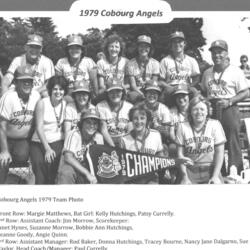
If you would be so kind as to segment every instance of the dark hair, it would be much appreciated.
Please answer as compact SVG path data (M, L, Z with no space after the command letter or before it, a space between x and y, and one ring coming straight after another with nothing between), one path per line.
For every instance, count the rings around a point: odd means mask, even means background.
M240 61L245 58L246 58L248 62L248 56L246 55L241 55L240 60Z
M57 85L61 87L64 91L64 95L68 94L67 93L67 90L68 82L64 76L59 76L55 75L57 76L53 76L50 78L48 80L47 88L49 96L53 95L52 94L52 89Z
M151 111L148 109L144 103L140 103L135 105L130 109L129 114L129 120L132 121L133 117L135 112L138 111L141 113L145 113L147 118L147 122L146 126L149 127L150 127L150 125L153 119Z
M107 60L109 59L109 57L108 46L112 43L117 41L118 43L119 41L120 47L120 51L119 56L122 56L124 53L125 48L125 44L123 40L119 35L115 34L109 36L105 39L103 47L103 51L105 55Z
M211 105L210 103L206 98L201 95L196 95L198 96L193 97L191 101L190 100L187 112L188 120L191 125L193 122L193 120L191 114L192 108L196 105L201 102L205 104L207 107L207 111L208 115L207 115L209 118Z
M177 108L178 108L177 101L177 97L182 94L183 95L188 96L189 100L189 103L191 101L192 97L191 93L190 92L188 93L182 93L174 94L170 97L171 99L171 101L172 99L174 103Z

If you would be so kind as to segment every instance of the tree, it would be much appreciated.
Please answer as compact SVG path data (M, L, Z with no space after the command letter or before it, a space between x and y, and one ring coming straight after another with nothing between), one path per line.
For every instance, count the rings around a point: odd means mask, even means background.
M13 58L20 54L24 52L24 44L26 43L27 39L27 35L30 29L29 25L28 24L25 20L26 19L18 18L12 18L9 22L1 18L0 23L0 28L1 40L0 47L1 51L0 54L1 62L1 66L3 70L3 72L5 72Z
M51 58L54 64L56 63L58 59L64 56L64 53L65 41L58 36L58 32L55 31L56 27L53 22L52 18L38 17L34 17L36 18L28 18L28 23L30 24L31 28L31 32L34 33L41 35L43 38L43 54Z

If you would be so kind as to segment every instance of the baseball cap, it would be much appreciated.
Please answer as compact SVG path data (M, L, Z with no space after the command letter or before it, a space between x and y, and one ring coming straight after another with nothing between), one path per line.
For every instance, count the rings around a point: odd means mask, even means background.
M29 79L33 80L34 79L33 74L33 72L31 68L26 67L22 66L23 67L18 67L16 71L15 72L15 79Z
M222 40L217 40L213 42L212 43L209 49L211 52L213 48L220 48L226 51L228 51L228 45L226 41Z
M74 88L72 92L73 93L81 92L85 92L90 93L90 87L88 82L84 80L80 80L82 81L76 81L74 84Z
M100 115L100 113L94 108L90 108L92 109L88 109L86 112L82 113L80 120L81 121L82 121L88 118L92 118L96 119L101 120Z
M114 79L113 80L107 83L107 87L106 91L108 92L114 89L117 89L124 90L122 83L123 82Z
M68 42L67 47L70 46L74 45L78 45L82 47L83 47L83 43L82 38L80 35L78 35L72 34L74 35L69 35L67 38Z
M185 36L183 32L181 31L176 31L174 32L169 35L169 39L171 40L176 38L180 38L184 40L185 40Z
M146 43L150 45L151 45L151 38L150 37L145 35L142 35L137 38L137 43Z
M157 90L155 91L161 92L161 90L157 81L149 80L151 81L147 81L144 88L144 91L153 90Z
M183 94L189 94L189 90L187 85L183 84L179 84L172 94L172 95Z
M40 36L36 34L31 34L33 35L28 35L28 40L26 44L27 45L35 45L43 47L42 46L43 38Z

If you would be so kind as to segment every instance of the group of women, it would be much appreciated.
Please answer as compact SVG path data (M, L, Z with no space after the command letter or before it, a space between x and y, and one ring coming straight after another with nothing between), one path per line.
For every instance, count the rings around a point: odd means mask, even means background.
M193 97L187 83L183 82L175 86L170 96L172 101L169 107L162 103L163 86L160 77L161 64L152 57L152 42L149 36L143 35L138 37L136 57L130 60L123 57L124 43L119 35L110 35L105 42L102 57L96 64L92 59L84 56L82 39L77 34L69 37L66 49L66 57L59 60L55 67L56 75L50 78L47 84L48 96L39 100L35 112L35 118L36 130L32 137L31 158L32 166L37 184L50 184L97 183L96 177L89 172L86 156L86 150L89 145L96 144L105 144L139 152L168 157L177 157L182 159L181 164L176 166L177 178L173 179L171 172L157 173L143 178L139 178L131 183L159 183L159 174L168 183L180 183L184 184L197 183L221 183L222 179L220 174L224 153L225 136L219 121L209 119L209 104L199 93ZM185 41L183 36L172 38L172 50L178 50ZM191 69L188 77L192 77Z

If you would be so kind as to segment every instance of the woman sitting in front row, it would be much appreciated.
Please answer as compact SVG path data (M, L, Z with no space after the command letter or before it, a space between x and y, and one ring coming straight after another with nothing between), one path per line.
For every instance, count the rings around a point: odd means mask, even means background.
M208 118L210 103L202 96L200 95L193 98L190 102L188 109L188 122L180 123L177 130L176 139L178 155L180 157L185 156L191 158L194 162L194 166L189 166L181 165L181 171L182 177L181 184L200 184L204 183L215 184L223 183L223 180L220 173L223 162L224 152L224 145L226 141L225 135L222 127L219 121Z
M58 172L57 183L60 184L84 184L89 183L93 184L97 183L96 177L90 173L87 162L86 157L86 153L87 149L90 145L97 144L103 144L103 136L97 131L100 127L100 116L96 109L90 109L83 113L78 124L78 129L71 130L68 134L64 144L63 159L61 160Z

